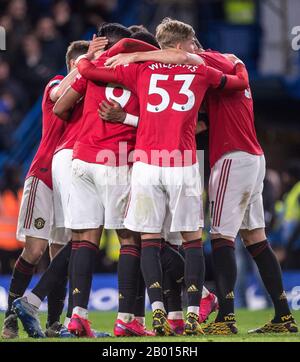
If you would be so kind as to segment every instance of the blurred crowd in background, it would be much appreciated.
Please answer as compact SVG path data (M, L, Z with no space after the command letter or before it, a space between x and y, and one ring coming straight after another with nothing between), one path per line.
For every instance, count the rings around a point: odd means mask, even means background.
M247 0L210 1L192 0L179 1L171 0L86 0L82 1L78 0L0 0L0 25L6 29L6 51L0 51L0 152L8 152L12 146L12 134L22 122L26 114L42 94L44 86L51 77L64 69L66 48L71 41L85 38L90 39L98 25L106 21L118 21L127 26L134 24L145 24L152 32L164 16L170 16L189 23L194 26L198 34L203 34L204 44L213 43L212 32L205 32L204 26L210 23L246 24L251 27L255 25L257 17L257 1ZM284 270L300 269L300 160L297 154L278 169L267 169L264 193L265 213L268 235ZM22 244L15 239L15 232L25 173L21 165L5 165L1 171L0 186L0 274L10 274L15 261L21 251ZM119 250L118 240L113 231L103 235L97 272L115 272L117 263ZM247 46L240 50L250 54L246 60L254 75L259 66L263 68L262 64L258 65L258 53L263 51L258 45L261 38L258 31L252 49ZM241 246L241 241L237 240L237 253L240 276L246 275L241 272L253 269L252 262ZM266 151L266 158L272 161L272 146L265 145L263 138L262 143ZM207 260L207 279L212 278L209 256ZM39 267L41 271L46 266L48 261L46 256ZM205 248L208 256L210 249L208 241ZM206 223L206 236L210 225ZM295 129L299 133L299 126ZM287 63L283 61L285 68Z

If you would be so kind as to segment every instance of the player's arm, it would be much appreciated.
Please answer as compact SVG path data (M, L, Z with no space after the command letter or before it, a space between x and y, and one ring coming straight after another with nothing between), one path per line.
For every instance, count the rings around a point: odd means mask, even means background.
M235 75L226 75L225 85L224 85L223 89L230 90L239 90L241 91L247 89L249 86L249 78L247 70L244 64L242 63L237 63L235 67Z
M51 92L50 95L51 100L55 103L63 94L66 90L74 81L78 74L78 69L76 68L69 73L64 78ZM94 33L93 38L90 42L88 52L89 53L95 54L95 53L104 49L108 42L107 38L103 37L97 37Z
M199 133L205 132L208 128L208 116L204 105L202 103L202 106L199 112L198 116L198 120L196 126L196 132L195 130L196 135L201 134Z
M104 101L103 100L99 106L98 113L98 114L101 119L109 122L116 123L121 123L135 127L137 127L139 119L139 117L133 115L125 112L119 103L112 99L108 99L110 100L108 102Z
M78 74L78 70L77 69L73 69L59 84L59 85L52 89L50 93L50 99L55 103L63 94L66 90L73 82Z
M114 68L118 65L122 65L137 62L154 61L169 64L190 64L194 65L205 64L204 60L199 55L190 53L177 49L164 49L166 50L145 51L141 52L137 52L126 54L119 54L112 57L108 59L105 63L105 65Z
M107 57L112 57L120 53L124 53L143 52L152 51L158 49L156 47L152 45L136 39L128 38L123 38L109 49L107 52Z
M249 87L249 80L247 71L243 63L237 63L235 69L235 75L231 75L225 74L211 67L207 67L207 74L206 74L209 85L213 88L222 90L241 91Z
M195 134L197 135L201 133L206 131L208 129L207 125L204 121L198 120L197 124L196 125L196 129Z
M77 66L78 70L81 75L85 78L91 81L97 82L101 82L105 83L114 82L120 83L120 82L114 69L105 67L98 67L93 64L88 58L89 57L83 57L78 61Z
M73 108L83 95L75 91L70 85L65 91L61 97L57 100L53 109L54 114L56 115L60 118L66 121L69 119Z

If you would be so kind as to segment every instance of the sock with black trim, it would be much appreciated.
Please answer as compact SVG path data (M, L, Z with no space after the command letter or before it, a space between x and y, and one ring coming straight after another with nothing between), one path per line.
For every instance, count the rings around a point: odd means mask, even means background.
M9 292L8 297L8 307L5 316L6 317L13 313L12 310L12 304L15 299L22 297L31 281L36 266L28 262L20 255L15 264L10 284Z
M143 275L141 270L139 267L138 278L138 285L136 299L134 309L134 314L136 318L137 319L141 321L143 320L144 322L145 314L145 297L146 287Z
M161 259L163 274L163 283L164 303L167 313L172 312L177 312L182 311L182 289L184 277L184 259L180 253L174 249L168 242L164 242L162 247L161 254Z
M120 251L120 255L118 265L118 280L119 300L119 304L118 313L128 313L134 315L134 311L136 300L139 280L138 276L140 272L140 247L133 245L122 245Z
M141 267L151 305L155 302L160 302L159 306L163 304L162 279L163 279L161 263L160 257L161 247L161 239L149 239L141 241Z
M74 262L76 254L77 251L80 244L80 240L72 240L71 249L71 253L68 265L68 278L69 282L68 297L68 306L66 316L67 318L71 318L73 310L73 299L74 271Z
M261 277L265 287L269 294L272 300L275 310L275 316L272 322L282 322L291 315L286 296L283 286L281 268L277 258L267 240L260 241L262 242L251 245L246 248L250 254L253 258L258 268Z
M205 273L205 263L202 242L201 238L196 240L188 241L183 243L183 245L185 256L185 272L184 274L185 284L187 291L188 302L188 306L187 313L191 312L199 315L199 307L204 283Z
M218 300L219 304L219 310L218 314L216 318L216 322L230 321L234 319L234 289L236 281L237 275L237 268L235 256L235 249L234 242L223 238L219 238L211 241L212 249L212 255Z
M78 249L76 253L73 270L74 274L73 285L73 311L78 307L82 309L87 310L92 281L96 258L98 251L98 245L85 240L80 241Z

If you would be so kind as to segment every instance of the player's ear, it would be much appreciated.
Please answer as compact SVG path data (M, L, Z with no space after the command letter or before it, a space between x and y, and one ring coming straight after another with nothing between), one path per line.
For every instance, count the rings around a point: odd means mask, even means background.
M70 70L74 69L75 65L75 59L70 59Z

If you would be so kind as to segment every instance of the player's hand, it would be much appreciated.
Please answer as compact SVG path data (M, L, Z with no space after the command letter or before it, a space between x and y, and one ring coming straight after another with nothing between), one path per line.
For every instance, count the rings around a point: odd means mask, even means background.
M98 114L102 120L105 120L114 123L123 123L126 117L126 113L123 109L119 103L112 99L109 99L109 102L103 101L99 105Z
M99 51L104 50L106 46L108 43L108 39L105 37L98 37L94 34L92 39L90 42L88 50L88 53L95 53Z
M105 66L112 68L114 68L119 65L123 65L128 64L135 62L135 54L133 53L121 53L110 58L105 62Z
M203 121L199 121L198 123L197 121L196 130L196 134L199 134L207 130L208 128L205 122Z

